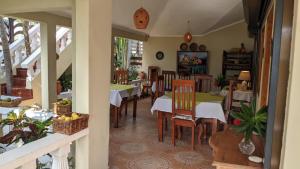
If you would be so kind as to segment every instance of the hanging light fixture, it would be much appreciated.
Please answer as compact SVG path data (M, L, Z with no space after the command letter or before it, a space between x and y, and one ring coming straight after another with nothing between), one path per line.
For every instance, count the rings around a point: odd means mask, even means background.
M190 31L190 21L189 19L187 23L188 25L188 31L185 33L184 37L184 41L187 43L191 42L192 38L192 35Z
M143 4L142 7L135 11L133 18L134 20L135 27L138 29L146 29L148 25L150 18L149 14L147 10L143 8ZM144 3L142 2L141 2L142 4Z

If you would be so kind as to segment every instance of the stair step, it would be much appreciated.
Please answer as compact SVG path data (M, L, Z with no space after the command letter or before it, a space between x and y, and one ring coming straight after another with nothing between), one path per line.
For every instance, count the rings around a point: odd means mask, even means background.
M21 77L26 78L27 76L27 68L16 68L17 76L17 77Z
M6 84L5 83L0 85L1 87L1 95L6 95L7 93L6 88Z
M12 89L12 94L10 95L15 96L17 96L22 97L22 101L23 100L33 99L33 90L31 89L27 89L23 87L15 87L15 85ZM6 84L2 84L0 85L1 87L1 95L6 95L7 93L6 88Z
M19 88L13 87L12 90L12 94L13 96L17 96L22 97L22 101L23 100L33 99L33 90L31 89Z
M25 88L26 86L26 78L20 77L13 77L13 87L16 87L23 88L21 87Z

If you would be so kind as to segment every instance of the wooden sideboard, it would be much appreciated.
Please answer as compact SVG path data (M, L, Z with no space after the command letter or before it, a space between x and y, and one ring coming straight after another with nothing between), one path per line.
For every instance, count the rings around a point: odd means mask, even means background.
M216 167L216 169L262 169L263 165L252 162L248 160L248 156L241 153L238 146L239 142L241 141L243 137L242 135L237 133L231 129L224 130L226 131L216 133L216 134L211 137L209 143L213 150L213 156L214 160L212 165ZM263 157L264 143L263 139L259 138L256 136L252 138L252 140L256 147L256 151L252 154L260 157Z

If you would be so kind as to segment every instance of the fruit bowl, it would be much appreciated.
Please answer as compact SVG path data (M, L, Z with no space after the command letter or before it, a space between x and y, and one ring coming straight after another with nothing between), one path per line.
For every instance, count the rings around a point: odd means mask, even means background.
M72 113L71 113L60 115L54 118L53 121L53 128L54 132L60 133L63 134L71 135L80 131L88 127L88 123L89 115L87 114L83 114L74 112Z

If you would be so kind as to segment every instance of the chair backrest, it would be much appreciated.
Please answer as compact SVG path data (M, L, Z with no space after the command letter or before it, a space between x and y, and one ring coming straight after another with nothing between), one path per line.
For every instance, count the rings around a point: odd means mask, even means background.
M156 80L156 87L155 94L156 98L157 98L164 95L164 77L165 76L161 75L157 77Z
M180 73L178 75L178 79L185 80L191 80L191 78L190 74Z
M128 82L128 70L124 69L120 69L115 71L114 79L114 83L119 84L128 84L129 80Z
M177 115L188 115L192 116L193 121L195 118L195 81L193 80L173 80L172 93L172 115L173 117Z
M153 83L156 79L158 75L159 71L159 67L155 66L149 66L148 69L148 79L150 82L152 86Z
M227 103L228 105L226 106L228 110L231 110L232 109L233 95L233 91L236 90L237 84L237 82L233 80L230 80L229 83L229 90L227 96L228 103Z
M214 80L212 75L194 75L194 79L196 82L196 91L199 92L204 92L206 93L211 91L212 90L213 82Z
M163 69L162 74L164 77L164 90L167 91L172 91L172 81L176 79L176 72L174 71L168 71L164 70Z

